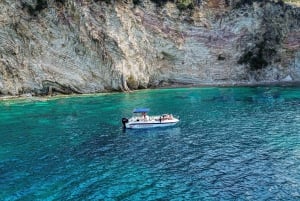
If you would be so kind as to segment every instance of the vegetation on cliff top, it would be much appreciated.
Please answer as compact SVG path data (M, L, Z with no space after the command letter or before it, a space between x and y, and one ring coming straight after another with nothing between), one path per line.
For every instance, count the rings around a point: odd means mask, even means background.
M22 5L22 9L27 9L30 15L36 16L38 12L39 12L48 7L48 3L47 0L37 0L35 5L34 6L26 2L22 1L21 3Z
M195 5L200 5L202 1L196 0L150 0L155 3L159 6L162 6L168 2L170 2L175 3L178 9L180 10L193 9Z
M188 9L194 9L194 7L202 5L205 1L201 0L150 0L155 4L160 7L164 6L167 2L175 3L178 9L181 11ZM251 5L255 2L261 3L274 2L283 6L284 2L300 3L300 0L267 0L263 1L259 0L246 0L232 1L226 0L224 1L226 6L231 6L234 8L238 8L242 7L246 5ZM23 0L21 1L22 7L22 9L27 9L30 15L35 16L41 11L46 8L48 7L48 0L37 0L32 3L28 3L27 1ZM140 0L132 0L133 5L139 5L143 2ZM110 0L93 0L94 2L98 2L100 1L108 3L112 3L114 1ZM56 3L65 4L66 0L55 0Z

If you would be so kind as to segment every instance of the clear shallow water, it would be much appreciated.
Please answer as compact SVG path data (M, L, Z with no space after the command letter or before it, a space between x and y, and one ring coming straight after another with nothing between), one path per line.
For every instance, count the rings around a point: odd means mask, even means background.
M13 100L0 102L0 200L300 200L300 88L264 88L200 88L149 90L126 94L115 94L81 97L75 97L46 100ZM181 121L177 126L166 129L138 130L122 131L120 117L129 117L133 108L146 106L152 109L150 114L169 113L180 117Z

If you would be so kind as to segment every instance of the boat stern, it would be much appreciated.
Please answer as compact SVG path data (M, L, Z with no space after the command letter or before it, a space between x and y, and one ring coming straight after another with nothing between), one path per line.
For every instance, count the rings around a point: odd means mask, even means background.
M125 127L126 129L126 123L130 122L129 121L127 118L123 117L121 121L124 129Z

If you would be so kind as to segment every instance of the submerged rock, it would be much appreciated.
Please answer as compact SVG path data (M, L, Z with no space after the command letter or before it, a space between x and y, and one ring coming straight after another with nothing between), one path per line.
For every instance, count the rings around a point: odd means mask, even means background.
M23 94L44 95L54 93L94 93L108 91L123 91L151 87L190 84L194 85L209 84L223 84L255 82L282 81L289 75L295 81L300 81L300 8L296 5L292 6L270 1L263 3L252 1L243 4L244 1L226 1L218 0L194 1L190 4L180 6L171 2L162 5L158 5L151 1L133 1L106 1L36 0L23 0L19 1L7 0L2 0L0 7L0 95L19 95Z

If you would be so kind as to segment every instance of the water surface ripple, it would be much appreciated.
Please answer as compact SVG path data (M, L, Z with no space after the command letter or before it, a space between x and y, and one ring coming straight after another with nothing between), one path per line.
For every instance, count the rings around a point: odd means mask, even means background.
M147 90L126 94L109 94L51 99L13 100L0 102L0 200L152 200L300 200L300 88L257 87L253 88L199 88ZM170 112L180 117L180 123L174 127L161 129L137 130L122 130L119 118L131 115L133 107L150 107L153 114Z

